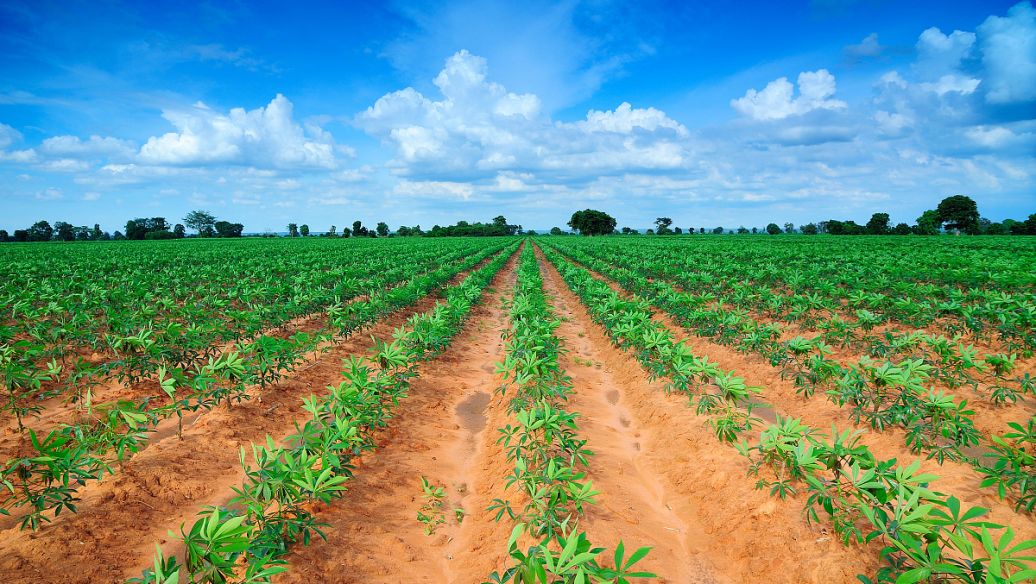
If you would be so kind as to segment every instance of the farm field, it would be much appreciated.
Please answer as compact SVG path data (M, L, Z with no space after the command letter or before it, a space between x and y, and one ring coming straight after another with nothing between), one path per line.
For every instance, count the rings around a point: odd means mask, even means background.
M0 570L4 582L857 582L1033 582L1036 570L1036 244L1028 237L694 237L302 238L6 245L0 248L0 374L3 380L0 444Z

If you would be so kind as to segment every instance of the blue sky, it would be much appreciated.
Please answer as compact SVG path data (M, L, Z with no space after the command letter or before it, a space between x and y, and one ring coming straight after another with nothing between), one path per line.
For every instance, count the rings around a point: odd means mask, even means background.
M646 226L663 214L682 226L747 226L841 218L863 221L879 210L908 223L946 196L963 192L975 198L984 217L1022 218L1036 211L1036 13L1030 2L914 2L823 0L808 2L596 2L301 3L235 3L7 2L0 6L0 226L11 231L42 219L118 229L132 216L164 216L174 221L196 207L245 224L247 231L282 230L289 220L321 230L355 221L429 226L504 214L513 222L536 228L563 225L572 211L592 206L613 213L621 225Z

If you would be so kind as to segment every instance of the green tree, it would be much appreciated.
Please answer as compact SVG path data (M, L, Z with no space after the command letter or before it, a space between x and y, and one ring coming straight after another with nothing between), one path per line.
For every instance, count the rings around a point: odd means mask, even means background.
M724 233L724 229L722 226L718 226L713 229L712 228L712 233L717 235L722 234Z
M289 237L299 237L299 232L298 225L295 223L288 223L287 228Z
M866 225L866 230L868 234L875 235L883 235L889 233L889 226L890 218L888 213L874 213Z
M801 226L801 233L805 235L818 235L818 226L814 223L809 223Z
M656 231L657 235L665 235L671 233L670 227L674 221L668 217L660 217L655 219Z
M683 229L679 227L675 227L674 229L673 227L673 233L676 235L682 235L683 233Z
M795 232L795 227L793 223L788 222L784 224L784 232L790 234L796 233Z
M35 223L27 230L28 240L31 241L49 241L52 239L54 230L47 220L42 220Z
M100 227L99 224L95 224L91 232L90 239L96 241L103 240L103 232Z
M564 233L560 228L555 226L556 227L551 228L550 232L549 233L554 236L563 235Z
M774 235L782 233L781 227L774 223L769 223L766 227L767 234Z
M915 232L920 235L938 235L942 226L942 222L939 218L938 214L936 210L926 210L921 216L917 218L917 223Z
M225 238L232 238L241 237L243 230L243 225L239 223L232 223L225 221L217 221L214 226L218 237Z
M0 242L7 242L9 238L9 235L7 231L3 229L0 229Z
M184 238L186 234L186 227L182 224L176 224L174 228L173 232L176 238Z
M211 214L203 210L194 210L187 214L183 219L185 225L197 231L199 236L211 236L214 234L216 218Z
M939 221L943 223L948 229L952 229L958 232L962 231L968 234L977 234L979 230L979 220L980 216L974 200L964 195L955 195L943 199L937 207L936 212Z
M302 237L308 237L310 233L310 229L308 225L309 224L303 224L299 227L299 231Z
M376 226L376 232L379 237L387 237L389 234L389 226L384 222L379 222ZM505 224L506 226L506 219Z
M62 241L75 241L75 231L73 225L63 221L59 221L54 224L54 239Z
M575 212L568 223L569 226L578 231L583 235L591 236L598 235L606 235L614 232L616 224L616 220L608 214L601 211L589 209Z
M907 235L911 234L911 229L909 225L901 222L894 227L892 231L895 235Z

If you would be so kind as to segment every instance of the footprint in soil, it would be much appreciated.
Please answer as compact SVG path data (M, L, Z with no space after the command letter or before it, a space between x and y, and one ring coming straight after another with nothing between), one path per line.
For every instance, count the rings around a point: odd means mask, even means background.
M485 392L476 392L466 398L456 406L455 411L456 415L460 418L461 424L468 432L474 434L480 432L485 428L487 421L485 410L490 401L490 395Z
M616 390L611 390L606 393L606 398L609 404L613 405L617 404L619 397L619 392Z
M628 428L630 425L630 421L624 417L620 417L620 424L624 427Z

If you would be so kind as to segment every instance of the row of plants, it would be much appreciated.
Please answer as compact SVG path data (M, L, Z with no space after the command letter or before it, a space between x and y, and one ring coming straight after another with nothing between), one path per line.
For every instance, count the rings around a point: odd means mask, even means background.
M0 378L4 391L4 410L14 414L20 429L24 417L38 415L46 399L59 396L79 405L91 400L94 388L107 381L130 385L153 380L160 367L171 367L189 371L219 356L236 345L261 339L260 347L281 340L296 321L321 314L326 306L377 291L410 278L414 273L432 270L439 262L458 260L481 248L469 245L448 247L419 246L398 250L405 253L405 263L386 256L337 257L337 253L303 254L290 266L299 271L258 270L253 258L228 254L213 265L193 264L179 273L160 272L134 279L135 286L112 282L121 272L89 282L89 291L80 291L81 276L58 280L60 269L38 288L19 286L14 278L0 288L0 298L6 293L10 310L0 327ZM131 255L119 269L140 275ZM120 290L113 294L101 290L108 285ZM289 268L287 257L273 263ZM86 274L90 264L74 267ZM120 248L127 255L135 248Z
M438 269L412 277L404 284L370 294L365 301L329 307L328 327L333 333L310 335L300 333L278 342L226 353L186 372L179 368L159 368L156 384L160 393L136 401L124 400L101 404L89 404L82 422L62 425L41 436L30 430L26 452L4 462L0 469L0 487L5 495L0 502L0 514L25 509L19 523L22 528L36 529L49 520L48 513L76 512L76 490L89 481L100 480L145 446L149 437L162 422L175 416L179 433L185 415L223 405L227 407L252 397L255 389L261 389L292 371L312 351L328 349L327 339L339 341L374 324L385 315L414 304L461 272L474 267L493 254L500 258L502 245L495 245L463 259L441 265Z
M961 582L974 583L1029 582L1036 574L1033 568L1035 541L1016 542L1013 530L982 519L989 511L980 507L962 508L959 500L929 488L938 477L919 472L919 462L904 466L893 460L878 460L859 440L860 432L833 432L827 437L796 420L780 418L773 424L763 425L758 442L748 443L748 435L761 422L751 416L751 403L741 411L741 424L730 424L728 411L712 412L702 404L699 386L717 383L720 378L733 377L733 372L712 371L699 376L686 376L708 359L696 357L663 326L652 321L648 302L635 296L626 300L586 270L572 264L554 249L543 250L588 310L617 346L635 355L652 377L667 379L666 390L684 393L723 443L735 443L738 452L749 459L749 474L758 478L755 486L783 499L806 489L805 513L812 523L826 517L844 544L880 541L883 565L875 574L859 576L863 583Z
M683 326L747 353L760 354L782 369L782 376L793 380L797 392L808 398L819 390L840 407L846 407L853 423L862 423L880 431L890 427L902 427L907 445L913 453L923 453L941 463L947 459L968 462L982 475L984 486L995 486L1000 497L1013 499L1016 509L1032 512L1036 504L1036 465L1031 434L1015 423L1004 433L983 441L972 420L974 414L965 401L956 401L944 392L929 389L931 378L946 378L946 370L917 357L894 362L863 357L857 363L842 363L830 357L831 349L821 338L796 337L783 342L761 332L767 325L759 325L750 319L741 320L740 334L715 335L715 321L727 319L723 308L697 308L695 296L677 290L668 282L653 280L621 268L615 268L590 256L566 248L567 253L604 274L615 278L627 289L650 298L652 303L672 316ZM1002 380L1010 368L1007 362L999 363L987 355L987 362L998 371L995 375ZM965 453L981 442L990 449L984 457L977 457ZM1033 391L1027 377L1021 387L1025 394ZM1029 427L1036 423L1036 418L1030 418Z
M379 430L386 427L399 400L404 399L421 363L440 354L466 321L472 307L515 250L516 243L459 283L446 289L442 300L427 312L411 317L406 324L395 331L391 342L378 341L368 357L347 360L343 381L322 395L312 395L302 401L309 416L292 434L277 442L268 435L264 443L252 445L250 452L242 447L241 464L246 477L227 506L205 508L190 528L182 525L180 534L169 535L185 545L183 557L167 556L158 547L153 566L129 582L172 584L185 580L190 583L264 582L288 569L284 558L294 544L307 545L324 534L314 506L329 503L342 496L358 456L376 449Z
M514 471L506 479L506 488L517 492L518 502L507 499L496 499L489 509L495 511L497 522L506 516L515 523L508 541L508 566L501 572L492 572L487 583L543 584L592 582L626 584L633 578L654 578L653 574L636 570L634 566L648 554L650 548L641 548L626 557L624 544L620 541L611 555L611 567L601 561L606 549L594 546L579 525L580 518L598 493L585 475L591 454L585 439L579 438L576 413L565 410L564 403L572 389L571 380L557 361L563 350L554 332L559 322L550 309L543 291L540 270L531 246L527 246L522 255L514 294L508 306L510 326L503 334L506 350L505 360L496 367L505 382L497 392L504 396L513 421L500 429L500 442Z
M952 336L963 334L1002 343L1007 351L1031 356L1036 344L1036 305L1032 293L1036 280L1026 266L1036 259L1031 247L998 244L993 246L947 244L943 242L887 243L879 247L863 242L733 242L677 241L634 241L568 241L565 245L650 272L654 276L678 282L686 289L723 296L735 307L756 310L774 319L813 325L819 319L863 320L866 326L904 324L914 327L935 327ZM940 270L945 263L960 265L962 259L973 262L960 267L967 275Z

